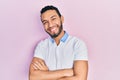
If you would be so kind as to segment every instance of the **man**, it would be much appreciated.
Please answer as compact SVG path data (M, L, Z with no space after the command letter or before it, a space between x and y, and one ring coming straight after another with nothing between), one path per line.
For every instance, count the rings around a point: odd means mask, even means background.
M50 38L48 38L43 41L39 42L35 50L34 56L30 66L29 80L87 80L88 66L88 62L87 49L85 44L82 40L75 37L70 36L67 32L63 30L63 25L64 20L63 16L62 16L57 8L53 6L45 6L41 11L41 20L43 24L45 30L50 36Z

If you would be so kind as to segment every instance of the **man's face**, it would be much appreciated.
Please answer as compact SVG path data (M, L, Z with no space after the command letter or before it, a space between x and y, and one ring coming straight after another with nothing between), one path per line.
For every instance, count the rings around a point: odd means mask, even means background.
M57 37L61 32L63 30L62 25L63 21L63 17L61 16L60 18L59 16L56 12L55 10L49 10L45 12L41 15L41 20L44 26L45 31L53 38Z

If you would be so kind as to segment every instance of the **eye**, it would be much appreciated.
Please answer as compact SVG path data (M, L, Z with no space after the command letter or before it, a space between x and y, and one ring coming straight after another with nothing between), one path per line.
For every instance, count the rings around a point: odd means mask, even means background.
M52 18L52 20L55 20L57 18Z
M43 23L44 25L47 24L47 21L44 21Z

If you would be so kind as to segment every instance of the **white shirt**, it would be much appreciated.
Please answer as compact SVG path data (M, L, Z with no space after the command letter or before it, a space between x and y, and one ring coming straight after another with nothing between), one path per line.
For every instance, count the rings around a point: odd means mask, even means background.
M88 55L87 48L85 44L82 40L75 37L73 37L69 35L66 32L63 37L62 37L58 46L57 45L53 39L52 38L48 38L43 41L42 41L39 43L38 44L35 50L34 57L36 57L40 58L44 60L50 71L51 70L56 70L61 69L72 68L73 66L74 61L77 60L88 60Z

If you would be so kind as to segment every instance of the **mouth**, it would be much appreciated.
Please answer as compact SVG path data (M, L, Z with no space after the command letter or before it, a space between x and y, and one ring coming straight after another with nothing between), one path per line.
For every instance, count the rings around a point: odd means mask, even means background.
M48 27L45 31L53 38L57 37L62 31L63 30L62 25L63 24L59 25L61 26L57 25L50 27Z
M55 33L57 29L58 28L54 27L49 29L50 33Z

